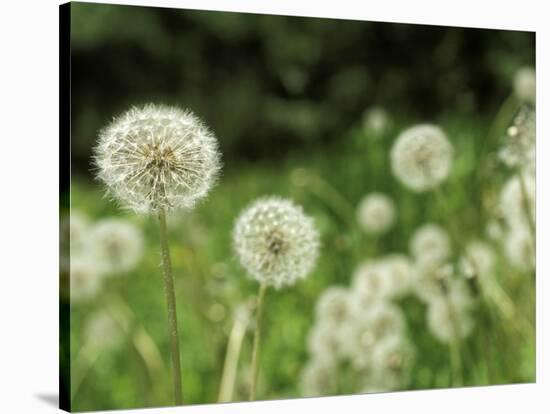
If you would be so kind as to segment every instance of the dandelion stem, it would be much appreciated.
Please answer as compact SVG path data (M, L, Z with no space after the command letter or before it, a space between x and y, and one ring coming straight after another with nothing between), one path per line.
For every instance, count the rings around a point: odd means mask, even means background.
M505 99L493 121L488 133L487 138L483 141L478 164L481 166L478 170L478 180L481 184L485 182L489 173L489 166L487 162L487 158L494 144L499 138L500 135L512 118L514 113L518 110L519 104L514 94L512 94Z
M261 321L262 311L265 294L267 289L267 283L261 283L257 302L256 313L255 328L253 346L252 354L251 371L251 385L250 390L249 401L253 401L255 398L257 381L258 373L258 364L260 345L261 325Z
M462 364L460 332L458 317L448 292L446 293L449 308L453 332L453 336L450 342L450 359L452 375L452 385L456 387L461 386L463 382L462 375Z
M174 396L176 405L180 405L183 403L179 342L177 323L176 303L170 255L167 238L166 216L162 208L158 214L159 220L161 253L162 257L163 275L168 314L169 336L173 378Z
M218 399L218 402L231 402L236 378L238 362L243 340L249 321L249 316L247 311L245 316L241 313L237 313L228 341L222 377Z
M524 176L522 171L518 171L518 175L519 179L522 198L522 206L528 225L530 233L532 240L532 244L535 249L536 247L536 229L534 221L531 213L532 209L528 195Z

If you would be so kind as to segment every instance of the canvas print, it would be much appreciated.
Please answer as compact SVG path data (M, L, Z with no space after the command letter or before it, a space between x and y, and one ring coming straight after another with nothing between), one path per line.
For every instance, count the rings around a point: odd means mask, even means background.
M60 405L67 411L85 411L280 399L533 382L535 378L535 254L536 248L535 183L536 112L535 33L517 31L84 3L76 2L60 6Z

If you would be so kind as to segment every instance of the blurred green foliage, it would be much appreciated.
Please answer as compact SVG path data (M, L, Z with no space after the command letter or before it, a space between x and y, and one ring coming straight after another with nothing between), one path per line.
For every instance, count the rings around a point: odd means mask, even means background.
M219 137L225 159L283 158L290 149L338 141L343 131L358 119L366 107L374 104L389 108L394 112L419 120L431 120L449 111L467 116L492 116L509 91L510 80L519 65L534 65L534 33L295 17L79 3L72 3L71 57L72 61L72 121L74 169L83 173L89 169L90 148L99 130L113 117L133 105L153 101L189 107L205 121Z
M122 211L102 195L104 190L90 179L90 153L98 130L116 114L134 104L156 101L188 107L200 115L219 137L225 166L219 184L195 211L169 216L170 243L172 251L181 341L184 395L186 403L211 403L217 400L227 342L236 306L253 298L258 287L239 266L231 247L231 232L235 217L250 202L261 195L276 194L294 199L315 219L323 240L321 259L312 275L292 288L267 293L258 399L300 397L297 380L307 357L306 338L313 319L314 305L321 291L334 284L349 285L353 268L363 259L391 252L407 252L409 238L416 227L429 220L445 225L458 224L464 239L482 237L487 217L483 200L493 197L506 177L506 170L491 170L490 181L479 181L479 166L499 143L484 145L491 123L502 101L511 91L511 76L520 65L534 64L534 34L527 33L276 16L72 3L72 164L71 207L97 219L113 216L125 217L139 225L146 235L146 252L138 269L125 276L110 279L96 300L71 307L71 353L74 362L81 348L85 323L94 310L115 302L125 304L131 312L129 333L117 348L100 353L86 371L73 397L73 408L77 411L172 405L167 330L156 220ZM521 335L490 306L479 302L474 333L464 344L465 386L534 381L535 357L534 330ZM406 125L427 120L437 123L449 134L457 155L450 179L441 188L452 211L445 210L431 194L418 195L405 190L390 174L388 152L394 138ZM407 389L449 387L448 350L426 330L424 305L410 295L401 302L408 320L408 334L418 353ZM355 205L369 191L382 191L394 198L398 207L397 226L377 241L359 232L355 223ZM525 318L534 321L534 281L512 270L499 255L499 280ZM138 326L144 328L164 359L163 375L151 378L140 353L134 348L133 335ZM395 122L376 140L361 127L363 109L374 104L386 107ZM246 400L246 377L252 337L248 332L243 345L234 400Z

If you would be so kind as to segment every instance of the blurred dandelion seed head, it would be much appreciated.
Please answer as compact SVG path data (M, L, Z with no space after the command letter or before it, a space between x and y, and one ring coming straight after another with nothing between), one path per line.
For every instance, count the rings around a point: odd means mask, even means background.
M526 271L534 269L536 264L535 249L530 233L526 227L513 227L507 234L504 242L504 246L507 257L511 265L520 270Z
M514 92L516 96L520 101L532 104L535 104L536 100L536 73L534 68L530 67L521 67L516 73L513 80Z
M276 288L292 285L309 274L313 268L317 259L320 242L319 235L312 218L304 214L302 208L291 201L277 197L264 197L256 201L242 212L235 224L233 232L233 241L234 247L241 264L253 279Z
M460 259L459 264L461 272L467 277L479 277L482 283L488 282L493 273L496 262L496 256L491 246L487 243L480 240L472 240L466 245L464 254Z
M536 184L534 174L527 173L522 173L521 177L517 174L508 179L501 190L500 199L500 207L508 227L513 229L526 227L528 226L526 212L527 211L534 223L536 220ZM522 179L525 186L525 196L522 187Z
M512 124L507 131L505 144L498 153L498 158L507 166L511 168L534 165L536 157L536 112L534 108L527 106L523 106L514 119Z
M351 311L350 306L350 291L346 288L337 286L333 286L326 289L318 299L315 310L316 312L316 317L321 320L329 321L337 325L346 322L350 316Z
M375 107L367 108L363 114L363 129L367 132L372 133L374 138L379 138L382 133L387 129L390 123L390 118L388 112L384 108L377 106L373 106Z
M144 241L143 235L139 229L131 223L125 220L112 218L100 220L93 228L91 235L94 254L100 266L105 273L114 274L120 274L132 270L137 264L142 256Z
M84 336L87 347L88 346L95 350L114 347L119 344L122 338L122 331L110 313L104 310L100 310L93 314L87 322L85 327Z
M441 264L447 260L451 253L451 245L449 236L446 230L438 224L432 223L428 223L419 227L414 233L410 241L410 251L417 263L424 265L436 264Z
M328 361L321 359L310 359L302 370L300 377L300 387L303 395L311 397L323 396L330 395L336 392L337 386L337 378L335 374L335 366Z
M473 320L470 314L466 312L454 301L450 301L442 297L433 300L428 307L427 316L427 323L428 327L434 336L442 342L447 343L458 338L466 338L472 332L474 325Z
M382 193L372 193L365 196L359 203L357 211L357 219L360 226L366 233L376 235L382 234L388 231L394 224L396 214L394 201L390 197Z
M134 107L116 119L100 132L94 158L98 178L105 183L110 194L124 206L140 213L151 213L163 209L192 208L196 202L206 196L216 179L221 168L221 163L217 140L210 130L193 113L174 107L148 104L141 107Z
M454 149L445 133L438 126L427 124L421 124L410 128L402 132L395 141L391 150L390 157L392 171L395 176L405 187L417 192L421 192L433 189L443 182L448 176L451 169Z
M70 267L70 296L71 302L77 302L84 301L93 297L97 294L101 287L103 279L102 274L98 269L95 263L88 257L81 257L77 256L71 258Z

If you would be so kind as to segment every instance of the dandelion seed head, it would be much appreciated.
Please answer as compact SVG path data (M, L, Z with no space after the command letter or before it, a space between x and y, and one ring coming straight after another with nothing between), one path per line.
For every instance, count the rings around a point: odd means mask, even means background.
M488 281L490 276L492 276L496 260L494 252L489 244L480 240L473 240L468 242L465 248L465 252L460 259L459 263L461 271L466 277L479 277L483 281Z
M522 177L516 174L507 180L501 191L500 198L500 208L507 223L510 228L527 227L528 225L526 211L528 211L534 223L536 219L536 213L535 209L536 205L536 192L535 178L534 174L528 174L522 173ZM522 179L525 186L525 196L522 188Z
M453 267L450 263L426 262L417 262L414 268L413 279L414 279L413 288L414 292L420 300L426 303L430 303L432 299L441 297L443 293L443 284L448 282L453 277L454 271Z
M445 134L438 126L427 124L422 124L410 128L402 132L395 141L391 150L390 157L392 172L403 185L416 192L423 192L435 188L447 178L451 169L454 149Z
M363 115L363 128L367 133L372 133L374 138L379 138L382 133L387 129L390 123L390 118L388 113L383 107L375 106L370 108L366 109Z
M313 358L304 366L300 375L300 387L303 395L309 397L313 397L330 395L336 392L337 382L337 367L326 361Z
M448 343L458 338L466 338L472 332L474 325L472 317L460 307L455 305L452 301L447 300L443 297L432 300L428 307L427 314L427 325L432 334L441 342Z
M536 74L534 68L530 67L521 67L516 73L513 80L514 92L517 97L520 101L525 102L532 104L535 104L536 100Z
M410 251L416 262L422 264L440 264L446 261L449 257L451 253L451 245L449 236L446 230L438 224L432 223L428 223L419 227L414 233L410 241Z
M384 256L379 262L381 276L386 282L384 285L386 289L385 295L391 298L400 296L409 291L414 274L414 266L410 258L403 254L394 253Z
M396 213L395 205L392 199L383 193L370 193L361 200L358 206L357 213L357 219L360 226L366 233L376 235L385 233L394 225Z
M320 320L326 321L338 325L346 322L350 317L351 312L350 297L351 295L349 290L343 287L331 286L324 291L317 301L315 310L316 312L316 317Z
M354 272L352 279L352 288L351 305L353 313L360 313L371 306L374 303L384 298L388 289L387 285L389 281L385 279L378 262L375 260L368 260L361 263Z
M371 366L372 362L372 353L378 342L389 336L402 334L405 324L403 315L399 308L389 302L381 301L374 304L355 317L352 323L347 326L347 331L346 336L349 340L346 342L347 352L356 367L362 369Z
M277 197L264 197L256 201L242 212L236 221L233 232L233 241L234 247L241 264L251 277L259 282L278 288L291 285L304 278L311 272L317 259L320 242L319 235L312 218L304 214L302 208L291 201Z
M322 320L318 319L315 322L308 335L307 342L309 352L317 359L326 359L330 361L345 358L345 348L344 344L346 339L344 335L344 330L341 325L336 324L332 321L328 320Z
M535 250L531 236L531 235L527 227L518 227L512 227L505 237L504 246L508 261L509 261L512 266L520 270L526 271L535 269L536 258L535 255Z
M91 315L85 326L84 337L87 346L95 350L111 348L119 344L122 338L122 332L113 317L106 310L101 310Z
M220 157L217 140L210 130L192 113L175 107L148 104L141 107L134 107L116 119L100 132L98 143L94 150L94 158L98 178L105 183L110 194L124 206L140 213L152 213L162 209L192 208L196 202L206 196L216 179L221 167Z
M93 227L91 234L93 254L105 273L112 274L118 274L130 271L137 265L142 256L144 241L143 235L139 229L130 222L120 219L110 218L101 220Z
M505 142L503 147L498 153L498 158L506 165L511 168L519 168L534 165L536 157L536 113L534 108L527 106L523 106L515 117L512 125L508 128Z
M78 302L87 300L95 296L101 288L103 278L101 273L93 261L88 257L81 257L77 256L71 258L70 267L70 296L71 302Z
M373 352L373 358L374 372L378 374L387 372L400 373L409 365L414 356L413 348L409 342L405 340L404 335L393 334L388 336L378 343Z

